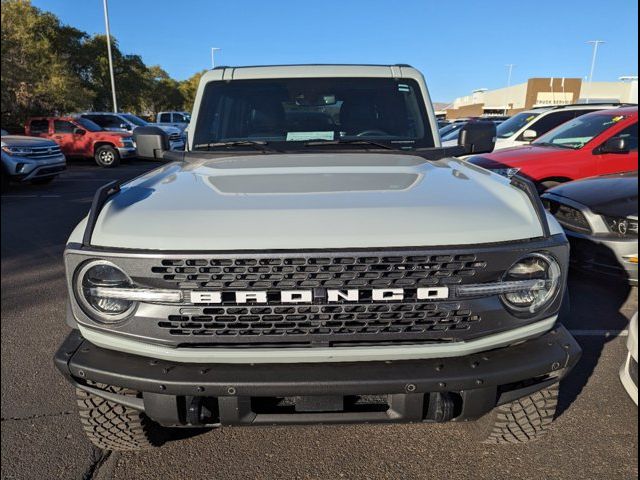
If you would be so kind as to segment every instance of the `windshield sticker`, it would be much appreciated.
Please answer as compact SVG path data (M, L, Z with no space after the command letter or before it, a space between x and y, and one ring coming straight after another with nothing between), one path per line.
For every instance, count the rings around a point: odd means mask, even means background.
M529 122L535 118L536 118L536 115L532 115L526 118L526 122Z
M286 141L298 141L321 140L334 140L334 131L321 131L319 132L287 132Z
M606 126L614 124L619 122L625 118L625 116L621 115L610 118L612 119L608 122L604 123Z
M410 89L408 85L404 84L398 84L398 91L403 92L410 92Z

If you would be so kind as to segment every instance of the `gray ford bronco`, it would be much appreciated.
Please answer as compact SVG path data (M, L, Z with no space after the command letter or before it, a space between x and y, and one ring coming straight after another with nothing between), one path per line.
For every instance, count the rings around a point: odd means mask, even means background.
M97 191L88 215L70 235L65 254L69 299L67 323L73 329L55 356L56 365L76 390L80 419L92 443L105 450L133 450L159 445L178 427L355 422L470 422L479 439L495 443L531 441L546 431L555 416L559 382L579 360L581 349L559 321L566 287L568 244L560 226L544 210L533 185L521 177L508 179L459 160L454 156L491 151L496 137L493 123L471 123L463 129L458 146L442 149L430 98L422 74L407 65L381 66L311 65L266 67L216 68L203 75L196 98L186 152L169 151L167 134L156 127L141 127L135 132L138 155L166 162L159 168L125 183L110 183Z

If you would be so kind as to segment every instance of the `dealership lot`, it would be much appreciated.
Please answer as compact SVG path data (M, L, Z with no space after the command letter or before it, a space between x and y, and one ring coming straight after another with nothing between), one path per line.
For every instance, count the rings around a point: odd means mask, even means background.
M572 315L567 324L585 350L582 361L561 388L561 415L552 432L543 441L523 446L495 447L475 444L462 425L379 425L228 428L169 443L160 449L147 453L105 455L91 447L82 432L74 411L72 389L54 369L51 356L68 331L64 323L66 290L61 256L68 233L87 211L95 188L112 179L137 176L156 164L132 161L117 169L101 170L89 162L70 162L69 170L47 187L15 186L2 199L2 478L428 478L600 478L624 479L637 477L637 409L618 382L617 371L625 355L625 330L628 319L637 308L637 290L605 280L573 275L570 280Z

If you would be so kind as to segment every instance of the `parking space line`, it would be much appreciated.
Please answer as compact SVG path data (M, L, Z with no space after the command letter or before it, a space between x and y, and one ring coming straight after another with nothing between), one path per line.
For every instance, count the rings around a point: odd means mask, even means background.
M617 337L619 336L624 337L628 336L628 330L599 330L569 330L572 335L577 336L590 336L613 337Z

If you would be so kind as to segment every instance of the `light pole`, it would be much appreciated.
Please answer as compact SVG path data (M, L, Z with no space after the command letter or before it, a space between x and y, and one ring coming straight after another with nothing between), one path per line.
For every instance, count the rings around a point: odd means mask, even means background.
M593 45L593 50L592 59L589 77L589 95L591 94L593 77L594 73L598 49L599 45L605 43L604 41L600 40L593 40L585 42ZM589 96L587 96L586 103L589 103Z
M505 105L504 114L506 115L508 111L508 96L509 94L508 89L510 88L511 84L512 74L513 68L516 64L507 64L506 66L508 69L507 91L505 91L505 97L504 101Z
M211 47L211 59L212 69L215 68L214 54L216 50L217 51L221 50L221 48L213 47Z
M113 109L114 113L118 112L115 84L113 65L112 51L111 47L110 30L109 18L107 0L103 0L105 21L108 56L109 66L112 95L113 105Z

